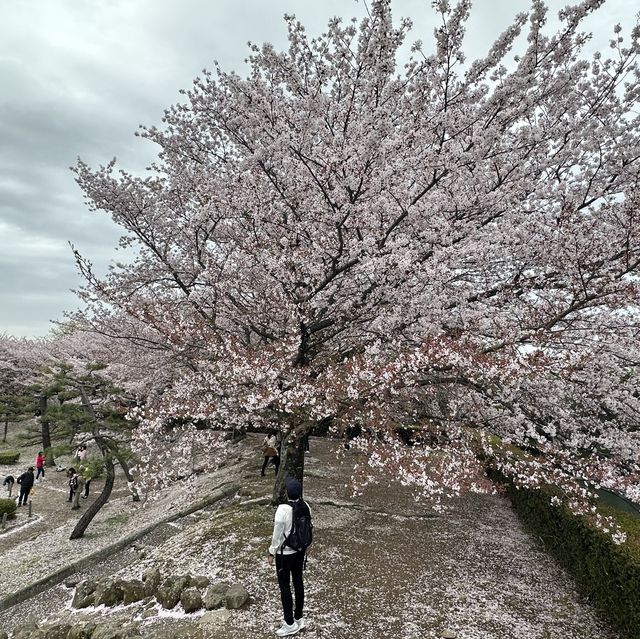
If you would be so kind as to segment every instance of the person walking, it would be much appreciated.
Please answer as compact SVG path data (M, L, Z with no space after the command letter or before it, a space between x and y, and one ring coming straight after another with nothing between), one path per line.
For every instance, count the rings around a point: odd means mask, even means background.
M68 483L69 487L69 493L67 501L72 502L78 486L78 476L74 468L70 467L66 472L69 479Z
M30 493L35 481L34 474L34 467L29 467L26 472L19 476L17 482L20 486L20 491L18 501L18 506L26 506L29 494Z
M12 495L12 490L15 483L15 478L10 474L5 477L5 478L2 485L7 487L8 495L10 499Z
M85 480L84 495L82 495L82 499L87 499L89 495L90 486L92 479L90 468L85 468L82 474Z
M263 450L264 460L261 472L261 476L265 476L265 471L270 460L272 460L276 469L276 473L277 475L279 464L279 457L277 447L277 442L276 435L274 430L269 430L263 441Z
M84 468L80 467L79 471L74 477L75 481L72 505L72 509L76 510L80 508L80 501L81 495L84 491L85 487L85 480L83 476L83 472Z
M35 463L37 472L36 475L36 480L40 478L41 475L44 480L45 475L45 471L44 467L46 459L46 457L43 452L44 451L39 451L36 457Z
M302 486L296 478L288 477L285 481L288 503L280 504L275 513L273 534L269 549L268 562L271 567L275 563L284 616L284 623L276 632L277 637L287 636L295 634L306 626L303 614L304 598L303 572L305 564L306 547L311 540L311 515L309 507L302 499ZM291 589L291 580L295 591L295 609ZM300 540L304 538L306 540L300 548ZM307 534L302 530L306 529Z

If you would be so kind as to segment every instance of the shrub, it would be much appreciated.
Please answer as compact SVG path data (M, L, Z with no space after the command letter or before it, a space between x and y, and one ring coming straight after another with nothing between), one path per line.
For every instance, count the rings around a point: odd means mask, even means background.
M7 518L11 519L15 517L15 512L17 508L16 501L12 499L0 499L0 520L3 514L7 512Z
M527 527L542 540L547 549L573 576L580 591L587 596L611 625L630 639L640 639L640 607L639 603L640 583L640 520L628 514L604 505L598 508L602 513L613 517L627 534L627 541L620 545L615 544L610 536L595 528L585 518L574 515L565 507L551 505L550 498L555 493L551 486L534 489L516 489L512 482L494 471L491 476L505 484L516 511Z
M20 452L6 450L4 451L0 451L0 464L13 464L18 462L20 456Z

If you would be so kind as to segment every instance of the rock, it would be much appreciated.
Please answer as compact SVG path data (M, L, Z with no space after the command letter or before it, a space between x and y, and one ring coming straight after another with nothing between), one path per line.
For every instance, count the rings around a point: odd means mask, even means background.
M14 627L14 633L21 631L36 631L38 628L36 621L31 617L20 624Z
M180 599L181 593L177 588L168 587L164 585L159 587L155 597L164 609L172 609L176 606Z
M117 635L117 639L138 639L140 635L139 627L137 623L135 623L126 626L118 631Z
M95 629L91 636L91 639L119 639L119 635L120 627L115 625L109 624L99 624Z
M123 596L122 581L119 580L115 582L110 582L106 581L98 583L94 594L94 605L97 606L104 605L108 607L114 606L123 601Z
M142 619L146 619L157 616L157 612L154 607L154 609L148 609L142 612L141 617Z
M32 615L22 623L14 627L12 635L13 639L31 639L31 637L38 637L39 639L44 637L44 633L39 630L36 622Z
M0 639L9 639L9 635L5 632L4 631L0 631Z
M71 624L55 624L43 629L45 639L67 639L68 634L71 628Z
M161 574L159 568L151 568L143 573L142 579L145 584L145 590L146 594L154 597L161 582Z
M441 635L442 639L456 639L458 634L454 631L449 629L444 629Z
M133 624L128 626L123 627L119 624L106 623L98 625L91 636L91 639L133 639L139 637L139 628L137 624Z
M208 590L218 592L224 596L229 588L231 584L227 582L223 581L224 582L217 582L211 585Z
M126 606L131 603L143 600L145 598L146 594L145 584L140 580L123 581L121 586L123 593L123 602Z
M182 605L186 613L191 613L201 609L203 604L200 592L197 588L189 588L182 591L180 599Z
M69 588L73 588L77 586L81 581L78 577L74 575L66 579L64 582L65 587Z
M27 629L18 627L13 629L13 639L44 639L44 632L38 629L32 630Z
M211 585L207 590L204 599L204 605L207 610L212 610L223 607L225 604L225 596L230 584L222 583Z
M170 576L165 579L163 585L171 588L175 588L181 592L183 590L191 586L191 579L190 575L176 575L174 576Z
M214 626L220 626L225 624L229 620L232 615L231 610L222 609L208 612L203 615L199 618L197 622L199 625Z
M90 639L96 627L96 624L92 622L85 623L78 623L72 626L66 639Z
M249 598L249 594L243 586L239 584L232 584L227 590L225 596L225 604L228 609L237 609L244 605Z
M201 589L207 588L210 584L210 579L205 576L196 576L191 578L191 586Z
M93 605L95 598L96 582L93 580L86 580L79 583L76 587L76 591L71 605L75 608L84 608Z
M13 639L44 639L45 635L43 631L34 627L30 625L24 625L22 626L15 626L13 633Z

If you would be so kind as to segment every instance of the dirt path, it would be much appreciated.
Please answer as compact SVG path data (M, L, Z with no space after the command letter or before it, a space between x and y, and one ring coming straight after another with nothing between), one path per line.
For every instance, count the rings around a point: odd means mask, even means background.
M310 624L301 637L330 639L437 638L447 629L455 631L460 639L617 639L577 594L569 577L544 553L537 541L524 532L506 498L470 496L453 502L449 513L437 516L415 503L407 490L393 483L378 486L353 499L346 487L354 459L336 459L337 442L312 439L312 453L307 459L305 492L314 514L315 539L305 578L307 586L306 616ZM151 549L149 555L118 571L123 578L138 577L148 566L158 566L165 575L191 573L242 583L251 593L250 605L233 613L229 621L214 628L199 623L200 615L186 615L178 609L142 619L140 603L108 610L66 611L74 619L97 617L121 624L138 619L142 636L151 638L236 639L267 639L282 620L274 571L265 563L274 510L254 500L270 493L272 477L259 478L259 452L254 454L244 457L243 489L234 504L200 517ZM247 446L258 449L257 439L250 437ZM67 606L72 595L66 594Z
M104 483L102 479L93 479L90 485L89 498L80 500L80 511L73 511L68 500L68 479L65 472L57 472L53 469L46 468L45 478L37 481L29 497L32 502L32 518L28 517L28 507L22 507L18 509L14 520L9 521L6 531L0 534L0 554L8 553L19 544L27 540L34 541L44 532L68 522L76 522L87 507L101 491ZM0 474L11 472L20 474L27 468L20 466L0 467ZM127 495L127 489L118 486L112 493L111 499L117 499ZM12 493L14 497L20 492L15 485ZM5 492L0 496L7 497L9 493Z

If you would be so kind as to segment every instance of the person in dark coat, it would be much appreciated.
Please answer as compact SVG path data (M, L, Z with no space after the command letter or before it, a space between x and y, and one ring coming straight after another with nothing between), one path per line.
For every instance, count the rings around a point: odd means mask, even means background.
M18 477L17 482L20 486L20 492L18 502L18 506L27 505L27 500L30 492L34 484L35 479L34 476L34 467L29 467L26 472Z
M4 480L3 482L3 486L6 486L8 491L9 497L11 497L13 487L15 483L15 478L11 475L7 475Z
M66 472L68 479L69 493L67 501L72 502L75 494L78 488L78 475L74 467L70 467Z

